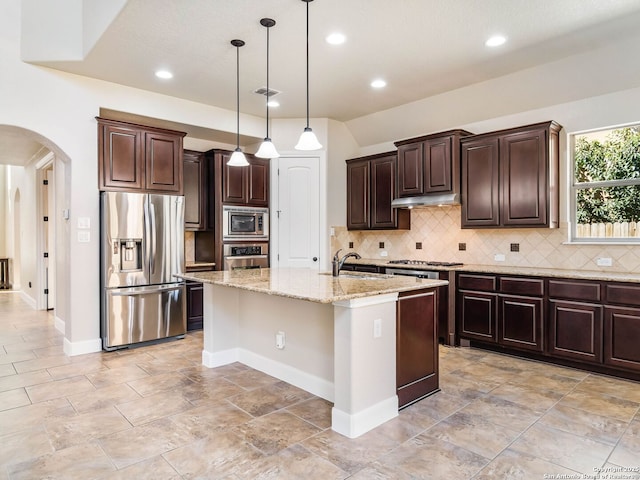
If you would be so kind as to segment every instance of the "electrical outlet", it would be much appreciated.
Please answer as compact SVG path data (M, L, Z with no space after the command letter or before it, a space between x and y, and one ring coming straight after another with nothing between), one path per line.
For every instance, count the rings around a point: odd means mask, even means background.
M612 266L612 258L608 257L599 257L601 258L597 258L596 263L599 266Z
M519 243L511 243L510 246L510 251L513 252L519 252Z
M466 247L466 243L459 243L458 246L459 251L466 251L467 245Z
M379 338L382 336L381 327L381 319L375 319L373 325L373 337L375 338Z
M335 228L331 227L330 230L330 236L335 236Z
M380 254L381 257L386 257L388 256L388 252L386 251L381 251Z
M494 257L494 261L500 262L504 262L506 258L504 254L495 254Z
M285 333L281 331L280 331L276 333L276 348L279 349L284 349L286 341L285 340Z

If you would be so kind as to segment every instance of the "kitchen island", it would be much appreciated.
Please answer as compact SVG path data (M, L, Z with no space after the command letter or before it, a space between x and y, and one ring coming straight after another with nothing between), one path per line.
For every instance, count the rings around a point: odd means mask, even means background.
M397 416L398 400L396 393L396 303L400 292L430 289L445 285L447 281L383 275L342 273L339 277L309 269L254 269L184 274L183 278L204 283L204 332L203 365L215 367L238 361L333 402L332 429L352 439Z

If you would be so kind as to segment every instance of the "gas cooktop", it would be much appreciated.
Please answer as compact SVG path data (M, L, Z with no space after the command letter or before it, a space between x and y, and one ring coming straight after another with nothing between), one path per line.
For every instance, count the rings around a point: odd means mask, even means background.
M401 260L392 260L388 262L388 264L409 265L414 265L435 266L461 266L464 264L460 262L449 262L435 261L413 260L403 259Z

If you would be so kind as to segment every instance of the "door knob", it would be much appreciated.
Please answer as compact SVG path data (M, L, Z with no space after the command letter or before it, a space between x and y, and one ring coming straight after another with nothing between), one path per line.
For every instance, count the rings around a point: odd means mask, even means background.
M318 259L317 257L313 257L312 259L315 263Z

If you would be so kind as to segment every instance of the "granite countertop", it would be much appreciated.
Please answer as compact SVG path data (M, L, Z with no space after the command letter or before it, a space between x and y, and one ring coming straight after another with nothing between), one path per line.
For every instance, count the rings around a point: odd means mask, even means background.
M321 272L311 269L302 269L284 268L276 269L264 268L227 271L217 271L188 273L179 277L200 282L232 287L251 291L320 303L327 303L371 296L448 285L447 281L398 276L351 272L342 272L340 277L333 278L330 272Z
M373 265L395 268L438 271L450 271L487 273L513 275L554 277L592 280L640 283L640 273L611 272L592 270L564 269L528 267L501 265L471 264L465 264L461 266L441 266L419 265L389 264L389 259L367 259L363 258L358 260L351 258L345 263L350 264Z

